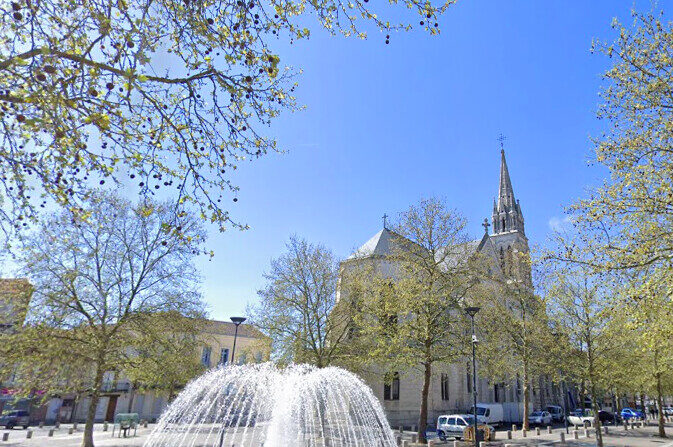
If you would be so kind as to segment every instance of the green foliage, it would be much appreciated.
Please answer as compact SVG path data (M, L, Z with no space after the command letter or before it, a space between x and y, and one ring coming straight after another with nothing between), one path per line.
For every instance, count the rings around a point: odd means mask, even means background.
M129 379L136 389L143 390L152 390L166 395L169 400L187 383L202 373L204 368L198 356L198 348L202 346L204 320L198 314L186 317L181 313L172 311L155 314L147 314L134 324L138 329L134 334L131 344L133 351L123 369L123 375Z
M239 189L231 181L231 174L244 159L255 159L278 147L264 129L281 111L297 109L293 95L295 71L282 65L272 46L279 38L293 40L309 37L306 15L314 14L321 25L331 31L365 36L360 18L387 32L411 26L405 23L392 24L377 15L367 0L282 1L202 0L116 0L112 1L16 0L5 3L0 11L0 124L2 131L0 155L3 229L10 230L8 223L20 229L38 218L37 211L51 200L78 212L94 183L117 185L128 179L146 196L160 188L171 188L180 203L193 205L202 219L216 223L223 230L227 224L243 227L231 220L227 204ZM410 0L403 2L411 14L421 16L420 26L436 34L438 18L454 0L445 0L434 6L430 0Z
M422 371L424 384L420 398L419 437L424 441L427 416L429 383L436 363L450 363L466 355L469 344L468 319L463 309L486 274L485 263L474 247L468 244L469 239L465 231L466 219L437 199L430 197L400 214L398 223L394 228L391 244L392 254L382 259L358 259L349 261L352 266L346 265L342 286L347 292L343 297L350 301L353 314L353 347L363 366L370 365L376 368L385 365L387 372Z
M341 354L341 348L347 332L344 317L340 309L336 305L336 293L338 274L338 264L333 254L322 245L314 245L293 235L286 245L286 252L278 258L271 261L271 270L264 275L268 285L257 292L261 300L247 311L251 316L251 322L265 334L272 339L273 357L282 363L301 362L313 364L319 367L324 367L334 364Z

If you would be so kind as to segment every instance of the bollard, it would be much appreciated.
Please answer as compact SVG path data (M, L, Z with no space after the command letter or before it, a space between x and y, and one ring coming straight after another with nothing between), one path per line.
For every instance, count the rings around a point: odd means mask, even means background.
M560 432L560 437L559 439L561 444L565 444L565 434L564 432Z
M506 432L507 438L509 440L513 439L512 438L512 431L507 430L509 431Z
M8 432L4 432L2 436L2 441L8 441L9 437L9 433Z
M623 423L624 427L624 430L627 431L628 429L628 424L625 420Z
M517 431L517 426L516 424L512 424L512 430L510 431L515 432Z
M55 426L54 424L55 429L59 429L60 427L60 421L55 422Z
M585 438L589 438L590 437L590 433L588 428L584 428L584 434Z
M399 432L402 433L403 431L403 426L399 426Z
M579 438L579 434L578 430L573 430L573 439L577 440Z
M527 430L523 429L522 430L522 437L525 437L523 438L527 437Z
M540 428L538 427L536 427L536 435L539 436L540 436L541 432L540 434Z
M551 426L547 426L547 432L548 434L552 434L552 428Z
M74 431L72 427L68 429L68 434L71 435L72 435Z
M108 431L108 423L106 420L103 425L103 429L104 433L106 431Z
M33 434L32 430L27 430L26 435L26 439L31 439Z
M41 430L44 426L44 422L42 420L38 425Z
M145 420L143 426L144 428L148 428L148 422L149 421Z
M631 422L631 427L630 427L632 430L635 429L635 423L633 422Z
M54 433L54 429L50 429L48 433L48 437L53 437Z
M76 423L75 421L73 424L73 430L77 431L78 425L77 421Z

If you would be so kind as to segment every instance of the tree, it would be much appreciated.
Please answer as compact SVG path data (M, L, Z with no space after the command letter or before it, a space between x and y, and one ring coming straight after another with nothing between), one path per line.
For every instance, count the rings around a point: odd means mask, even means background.
M166 395L168 402L172 400L181 388L204 371L204 367L200 361L197 352L203 341L202 329L205 321L197 315L186 317L182 314L174 311L169 312L146 314L139 324L142 328L133 341L133 351L128 357L128 362L123 371L132 384L131 395L128 405L128 412L131 412L136 389L143 390L152 390Z
M570 208L575 228L581 241L579 246L565 247L555 255L559 260L581 263L590 267L593 273L626 275L637 279L636 284L629 283L622 293L648 297L635 304L621 307L626 319L641 325L647 320L649 336L664 337L668 330L662 319L649 317L643 304L650 300L667 300L668 294L659 291L671 289L671 262L673 254L673 166L672 130L673 108L670 91L673 86L673 24L664 21L663 13L652 12L647 14L634 12L634 25L628 28L615 20L612 26L619 31L619 37L612 43L597 42L596 48L613 59L613 65L605 74L606 85L601 92L603 101L598 116L608 121L609 126L604 136L595 142L595 162L608 169L609 178L587 198L578 201ZM638 292L647 289L658 290L656 296ZM652 345L646 344L637 348L648 350ZM652 283L654 277L659 284ZM664 435L662 423L660 433Z
M115 373L123 370L139 334L148 335L147 314L171 312L187 315L200 311L202 304L195 288L198 278L191 262L204 242L204 234L197 221L190 215L170 205L146 200L136 205L116 196L100 193L89 199L86 220L64 211L49 217L25 243L21 258L35 289L24 330L19 331L3 352L18 368L17 380L25 393L35 389L86 392L90 398L82 444L86 447L93 447L93 422L106 373ZM70 385L60 373L69 365L81 366L80 378ZM11 346L22 346L17 350Z
M278 258L272 260L270 272L264 275L268 285L258 291L259 302L248 310L252 323L271 339L275 358L282 362L305 362L321 367L333 365L340 355L343 342L347 334L344 315L336 307L336 296L338 273L338 264L332 252L321 245L315 245L293 235L286 245L286 252Z
M129 177L146 196L161 188L175 188L180 203L195 205L203 219L215 222L223 229L226 225L243 226L231 220L226 202L239 191L229 175L243 159L256 158L276 149L276 143L263 128L283 110L297 110L293 95L295 71L283 67L272 45L279 39L293 41L309 37L306 15L315 14L321 26L336 34L367 36L361 18L387 33L386 44L392 31L411 28L411 17L397 25L379 17L367 0L288 1L232 0L130 0L76 3L68 0L13 0L0 11L0 102L2 188L2 222L20 228L37 218L37 212L49 199L78 212L92 183L118 184ZM411 0L404 3L412 16L420 16L420 26L432 34L438 33L438 18L454 0L444 0L433 6L432 1Z
M516 280L501 278L493 278L490 290L480 296L479 302L481 307L478 317L483 339L479 349L479 354L481 368L490 380L496 382L510 381L512 377L517 377L517 389L520 378L523 397L523 430L529 430L530 399L531 383L534 377L542 375L557 376L559 366L558 362L560 346L552 334L544 300L537 296L527 283Z
M555 327L570 344L572 360L566 366L566 371L576 380L587 384L595 415L597 446L602 447L603 443L600 419L597 414L601 407L599 398L608 387L610 373L613 369L614 361L619 355L611 339L607 335L612 315L611 300L613 296L612 291L601 278L591 274L590 269L579 264L563 264L553 263L545 278L546 295L549 306L549 312Z
M468 242L465 219L437 198L423 199L401 214L393 231L395 242L390 255L376 264L365 263L363 268L351 268L346 279L342 279L343 287L352 290L346 295L352 303L351 307L354 311L354 336L358 341L358 350L364 362L388 368L386 372L412 370L422 372L422 385L418 426L419 441L425 444L428 412L428 394L434 366L438 363L449 363L466 356L468 320L463 310L465 302L476 288L483 276L483 261Z
M673 383L673 317L671 311L670 295L667 289L669 279L660 275L670 273L656 269L649 269L636 276L622 277L624 286L617 295L618 299L613 306L614 314L610 337L612 342L628 347L629 353L616 357L621 367L628 367L631 377L622 381L624 391L635 393L647 392L649 396L654 396L659 410L658 431L659 437L666 438L665 419L662 410L665 396L671 392Z

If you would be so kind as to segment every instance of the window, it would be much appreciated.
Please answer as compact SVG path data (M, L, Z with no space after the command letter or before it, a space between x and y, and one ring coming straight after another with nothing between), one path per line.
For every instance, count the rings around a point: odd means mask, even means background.
M221 350L219 362L219 365L223 365L227 363L229 359L229 349L227 348L222 348Z
M456 423L457 425L461 426L465 426L467 425L465 421L461 418L457 418Z
M454 417L450 417L448 420L448 425L456 425L456 418Z
M467 393L472 393L472 380L470 370L470 366L469 361L466 365L466 377L467 389Z
M398 371L393 373L389 374L384 378L384 400L399 400L400 383Z
M445 425L447 421L447 418L445 417L440 417L438 423L440 425Z
M441 377L441 399L444 400L449 400L449 378L448 374L442 372Z
M204 347L202 353L201 363L206 367L210 367L211 357L211 347Z

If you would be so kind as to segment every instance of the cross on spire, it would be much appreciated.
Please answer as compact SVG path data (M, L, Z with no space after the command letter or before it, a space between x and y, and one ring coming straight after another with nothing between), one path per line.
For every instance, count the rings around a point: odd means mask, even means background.
M387 229L387 218L389 217L388 215L384 213L383 217L382 215L383 223L383 228L386 229Z
M487 233L488 235L488 230L490 226L490 225L487 218L484 218L482 225L484 227L486 235Z
M498 138L499 143L500 142L501 147L501 151L504 151L504 142L506 139L506 138L501 132Z

